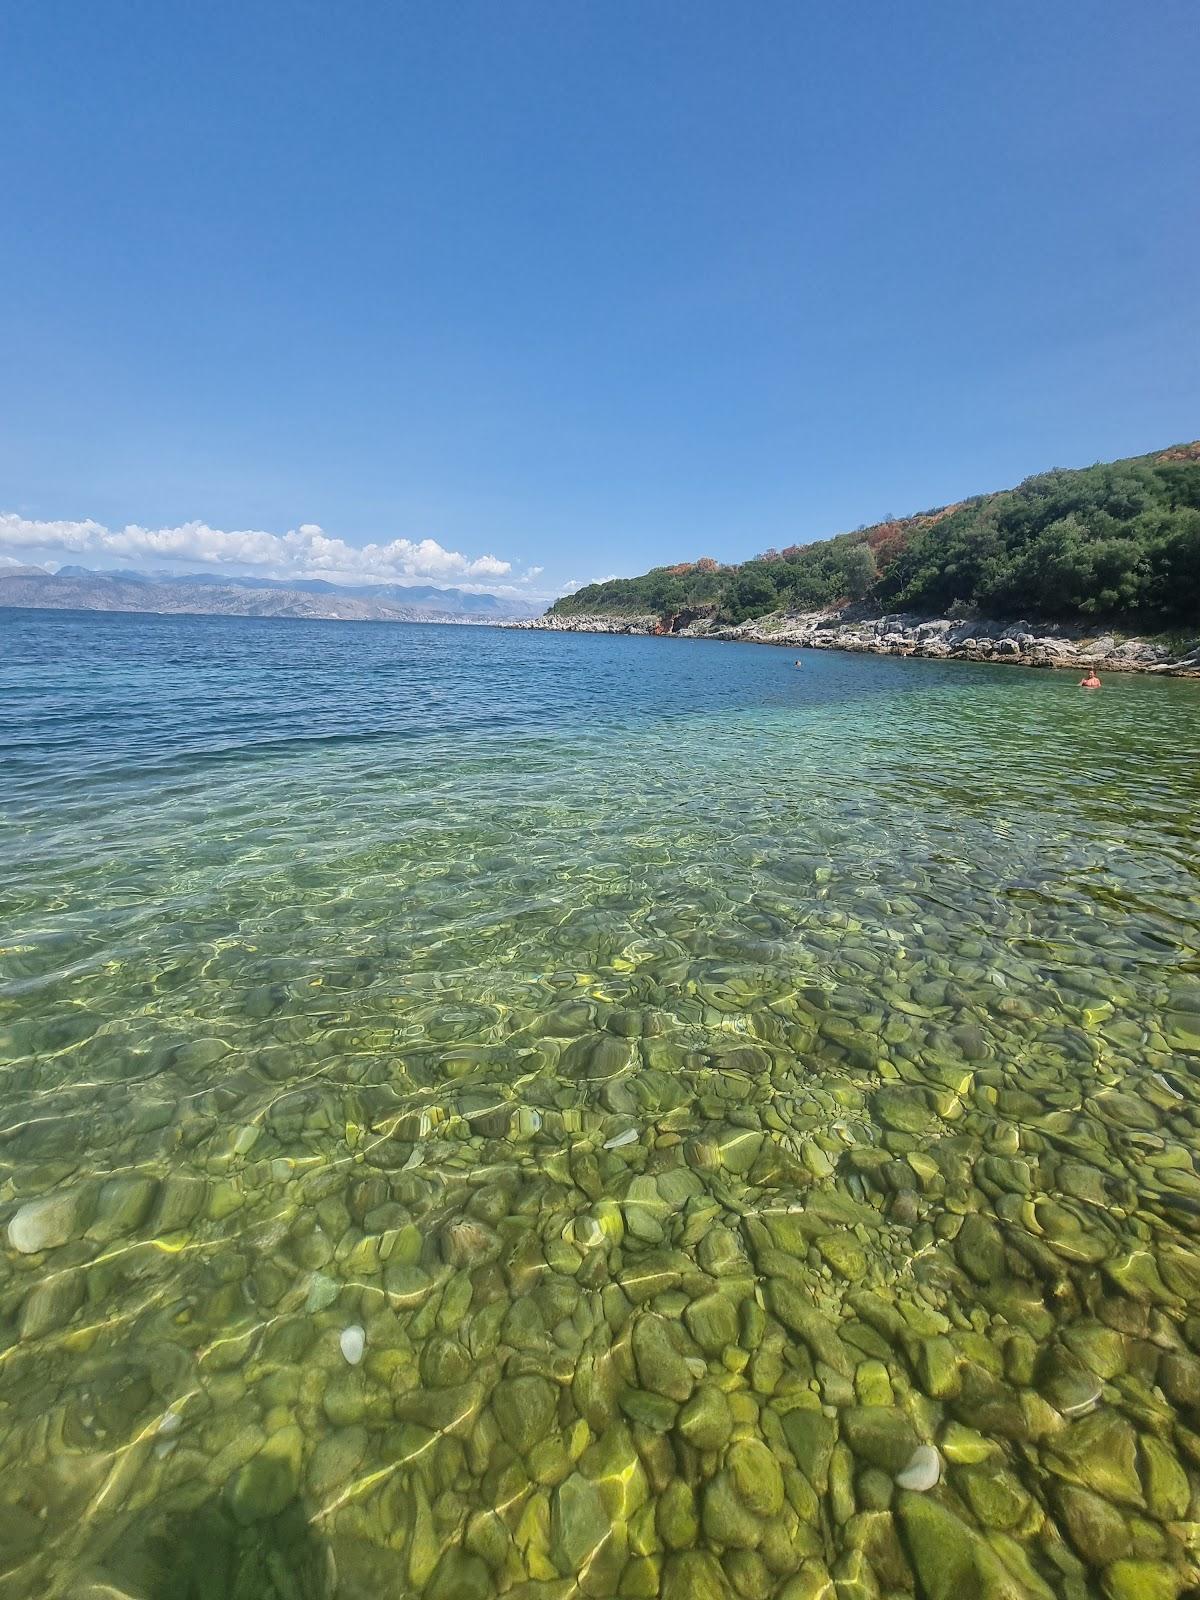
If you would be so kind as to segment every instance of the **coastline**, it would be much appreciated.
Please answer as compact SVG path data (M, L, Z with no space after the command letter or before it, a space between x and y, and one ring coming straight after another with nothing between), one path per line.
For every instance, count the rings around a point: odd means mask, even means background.
M849 611L775 614L735 626L716 625L707 617L688 621L651 615L611 615L545 616L500 624L515 629L714 639L804 649L823 649L1071 670L1090 668L1107 672L1139 672L1180 677L1200 677L1200 638L1193 638L1179 650L1153 640L1076 626L972 620L897 614L868 618Z

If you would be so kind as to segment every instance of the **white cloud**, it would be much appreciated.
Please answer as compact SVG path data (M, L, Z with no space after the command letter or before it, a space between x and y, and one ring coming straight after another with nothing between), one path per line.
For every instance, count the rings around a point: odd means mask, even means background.
M140 560L256 568L278 577L320 577L342 583L495 578L511 574L512 564L489 554L472 559L429 538L416 541L403 538L358 547L326 534L318 525L306 523L281 535L259 530L224 531L195 520L172 528L148 529L135 524L112 530L94 521L44 521L27 519L15 513L0 513L0 548L60 550L76 555L119 557L121 561Z
M531 580L536 578L544 572L544 567L540 565L527 567L524 577Z

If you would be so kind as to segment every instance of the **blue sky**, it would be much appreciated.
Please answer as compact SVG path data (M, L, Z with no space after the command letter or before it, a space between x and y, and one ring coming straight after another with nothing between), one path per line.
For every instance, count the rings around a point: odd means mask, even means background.
M729 560L1013 482L1032 471L1150 450L1200 433L1197 36L1193 3L784 3L618 0L412 4L11 0L0 15L4 246L0 253L0 558L432 580L550 595L575 582L706 554Z

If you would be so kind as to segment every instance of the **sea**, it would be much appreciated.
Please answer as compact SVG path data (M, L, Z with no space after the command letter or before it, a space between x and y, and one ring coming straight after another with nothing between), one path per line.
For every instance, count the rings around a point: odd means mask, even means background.
M1073 673L701 641L460 627L0 610L0 1597L511 1600L853 1600L906 1595L1175 1597L1194 1583L1200 1514L1200 684L1132 674L1082 692Z

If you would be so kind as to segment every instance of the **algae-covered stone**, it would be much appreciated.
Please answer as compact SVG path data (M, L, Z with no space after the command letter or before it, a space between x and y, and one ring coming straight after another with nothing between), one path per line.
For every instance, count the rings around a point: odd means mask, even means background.
M1027 1591L1008 1573L999 1557L979 1535L948 1508L930 1496L902 1493L899 1498L898 1515L908 1555L925 1600L1026 1600Z
M693 1490L685 1481L675 1478L658 1498L656 1508L656 1525L663 1544L670 1550L687 1550L695 1544L699 1529Z
M1165 1521L1179 1521L1186 1516L1190 1499L1190 1485L1185 1471L1166 1444L1153 1436L1147 1435L1141 1439L1142 1478L1147 1506L1153 1515Z
M745 1273L749 1268L738 1238L728 1229L719 1225L710 1226L698 1243L696 1252L699 1263L707 1272L718 1277L734 1273Z
M227 1487L226 1502L237 1521L246 1524L277 1516L290 1502L296 1494L297 1480L293 1463L286 1458L260 1452L237 1471Z
M644 1387L677 1402L687 1401L695 1385L695 1378L685 1360L672 1343L666 1322L660 1317L652 1314L639 1317L633 1328L632 1344L639 1378Z
M1006 1471L981 1466L962 1470L955 1474L954 1483L963 1495L979 1523L986 1528L1006 1530L1016 1527L1029 1507L1029 1496L1014 1477Z
M158 1190L157 1179L138 1174L127 1174L109 1180L102 1187L98 1198L95 1217L88 1231L89 1237L104 1241L124 1237L139 1228L148 1215Z
M866 1275L867 1267L866 1253L857 1238L849 1232L821 1235L816 1241L818 1252L839 1276L852 1282L858 1282Z
M893 1407L863 1407L851 1406L841 1412L842 1435L851 1450L860 1461L895 1475L903 1471L910 1461L918 1442L911 1423L904 1413Z
M711 1293L691 1302L684 1313L684 1321L696 1343L708 1355L718 1354L728 1345L737 1343L739 1331L736 1307L728 1296L718 1293Z
M771 1278L768 1293L768 1305L780 1322L803 1341L815 1360L823 1362L835 1372L848 1378L852 1376L855 1364L841 1340L832 1321L809 1303L797 1286L783 1278Z
M18 1331L22 1340L35 1339L66 1325L83 1303L85 1295L85 1276L79 1269L64 1269L52 1273L32 1288L22 1303L18 1323Z
M1060 1523L1080 1558L1089 1565L1104 1567L1128 1554L1131 1548L1131 1535L1125 1519L1117 1508L1090 1490L1061 1482L1054 1490L1054 1503Z
M1076 1422L1050 1440L1047 1449L1047 1464L1052 1471L1117 1503L1141 1507L1144 1502L1136 1465L1136 1435L1131 1425L1115 1411L1104 1411Z
M1102 1580L1103 1590L1107 1600L1177 1600L1182 1586L1181 1574L1176 1569L1164 1563L1151 1560L1124 1559L1116 1562L1105 1570Z
M423 1382L434 1388L447 1388L463 1383L470 1374L472 1363L467 1351L457 1341L441 1336L434 1336L425 1345L421 1352L420 1369Z
M523 1453L545 1436L555 1415L557 1400L555 1390L546 1379L534 1375L501 1380L492 1394L492 1406L502 1434L509 1445L519 1453Z
M703 1498L702 1523L706 1536L721 1547L753 1548L761 1541L763 1530L761 1522L741 1501L730 1473L721 1470L706 1485Z
M828 1486L829 1465L837 1435L834 1421L818 1409L797 1408L786 1413L782 1419L784 1435L800 1469L818 1494L823 1494Z
M489 1600L494 1591L491 1576L487 1566L479 1556L452 1546L442 1554L425 1590L426 1600Z
M934 1399L952 1398L960 1392L961 1382L957 1352L949 1339L940 1335L922 1340L918 1348L916 1361L918 1380L924 1392Z
M873 1359L859 1363L854 1375L854 1390L859 1404L866 1406L891 1406L894 1402L894 1394L887 1368L881 1360Z
M813 1558L805 1561L798 1573L785 1584L777 1600L835 1600L835 1590L833 1580L825 1564L820 1560Z
M881 1124L886 1128L905 1133L918 1134L925 1132L933 1122L934 1116L924 1090L912 1085L887 1085L877 1090L872 1099L873 1108Z
M704 1383L699 1386L689 1402L680 1410L677 1426L682 1437L699 1450L711 1451L723 1448L732 1433L733 1419L728 1400L725 1394L712 1383Z
M576 1574L611 1533L611 1524L599 1489L595 1483L576 1472L565 1479L554 1492L551 1526L551 1556L558 1570L565 1575Z
M748 1508L760 1517L774 1516L782 1509L784 1494L782 1471L773 1453L757 1438L738 1439L730 1445L726 1458L726 1465L731 1474L739 1497Z
M662 1600L732 1600L732 1592L719 1562L712 1554L702 1551L685 1551L670 1556L663 1567Z
M618 1402L621 1410L630 1420L660 1433L665 1433L673 1427L679 1412L677 1403L651 1391L627 1386L619 1393Z
M954 1243L954 1253L959 1263L971 1278L982 1284L989 1284L1005 1274L1005 1255L1002 1237L994 1225L978 1214L972 1214L965 1218Z

